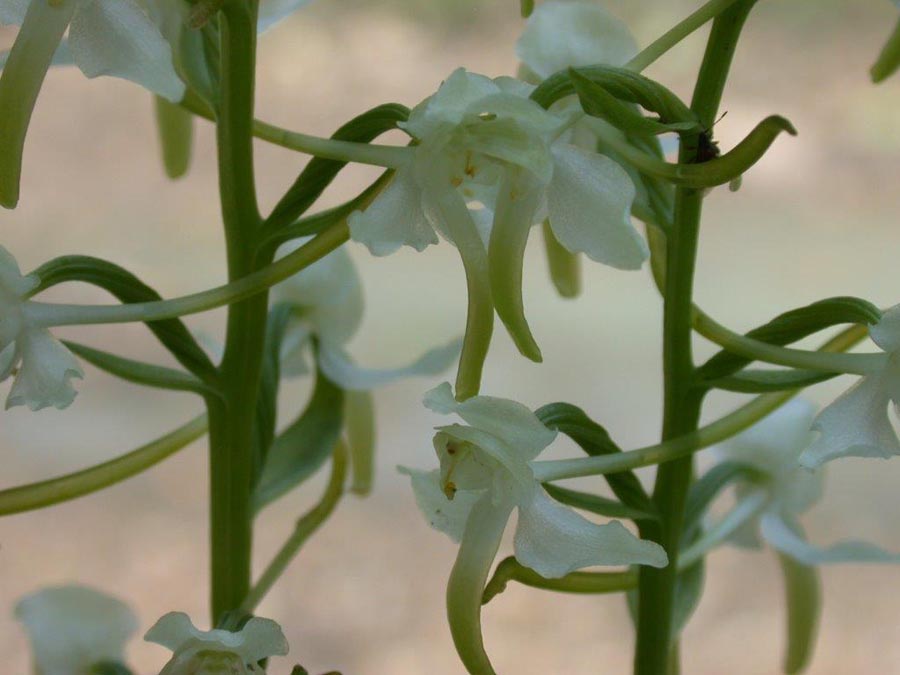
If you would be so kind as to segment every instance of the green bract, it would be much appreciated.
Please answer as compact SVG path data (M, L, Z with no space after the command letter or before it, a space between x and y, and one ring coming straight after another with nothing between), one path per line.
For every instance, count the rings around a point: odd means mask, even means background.
M872 339L889 357L882 371L862 378L850 389L821 411L814 421L813 429L820 432L820 436L800 457L800 463L811 468L836 458L852 456L885 458L900 454L900 444L887 413L891 404L900 405L900 304L885 312L879 322L870 326L869 333Z
M182 612L170 612L159 619L143 637L146 641L162 645L173 651L173 657L163 668L159 675L191 675L195 673L218 672L245 675L266 672L257 663L269 657L287 655L289 648L279 624L269 619L253 617L239 631L233 632L221 629L202 631L194 627L188 615Z
M69 350L32 316L27 298L40 282L35 276L22 276L14 257L0 245L0 382L14 375L13 384L6 401L6 407L25 405L34 410L51 406L62 409L71 404L77 394L70 379L83 376L80 366Z
M826 548L820 548L806 541L798 517L811 508L821 498L823 490L823 470L814 471L800 466L797 460L814 438L810 430L815 409L809 402L795 399L760 422L717 448L720 459L753 467L763 479L740 483L737 490L738 502L735 512L743 510L742 504L755 505L746 511L747 522L731 539L739 545L759 546L758 534L775 549L804 565L849 562L900 562L900 556L892 554L865 542L845 541Z
M97 664L123 662L125 644L137 628L137 619L129 607L117 599L92 589L79 586L60 586L40 590L21 599L15 609L16 616L26 628L32 647L35 671L41 675L88 675Z

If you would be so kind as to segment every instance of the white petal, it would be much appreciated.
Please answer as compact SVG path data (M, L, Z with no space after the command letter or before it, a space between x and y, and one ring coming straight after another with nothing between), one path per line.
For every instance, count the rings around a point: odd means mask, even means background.
M429 224L422 207L422 193L412 172L408 169L400 169L386 188L365 211L352 213L348 220L352 240L365 244L373 255L384 256L394 252L404 245L408 245L421 252L429 245L438 244L438 239L433 229Z
M802 529L795 523L786 521L776 513L767 513L761 520L761 535L775 549L805 565L816 565L834 563L900 563L900 554L891 553L869 543L860 541L849 541L841 542L825 548L817 547L804 540Z
M144 635L145 641L161 645L174 652L190 641L198 638L203 634L193 624L188 615L183 612L169 612L160 618Z
M884 312L881 319L877 324L870 326L869 331L871 339L885 352L892 352L900 350L900 305L897 305Z
M423 139L440 133L447 128L459 124L466 114L471 104L487 96L500 92L500 88L490 79L482 75L468 72L463 68L458 68L443 82L436 93L415 107L411 112L407 122L399 125L417 139Z
M15 343L10 343L0 351L0 381L7 379L12 374L19 357Z
M376 388L407 377L436 375L446 370L459 356L462 344L462 339L457 339L447 344L431 349L406 366L388 369L370 369L357 366L344 351L322 342L319 354L319 364L324 374L332 381L345 389L358 391Z
M242 645L233 651L241 656L245 663L255 663L265 658L273 656L285 656L289 650L288 643L279 624L271 619L257 617L253 617L245 624L237 634L242 639Z
M488 396L476 396L459 403L455 400L449 383L443 383L425 394L423 402L426 407L438 413L449 414L454 412L476 429L487 432L515 450L517 456L527 461L532 460L556 438L556 432L548 428L525 406L513 400Z
M450 536L454 541L459 542L463 535L468 518L474 505L482 496L483 492L470 490L457 490L452 500L448 499L441 486L440 470L434 470L429 472L419 471L398 466L400 472L409 476L417 505L432 527Z
M174 102L181 101L186 88L174 69L171 47L153 21L135 0L92 0L81 5L72 22L69 33L69 44L76 63L88 78L107 75L123 78L134 82Z
M310 2L310 0L260 0L258 18L258 30L260 33L267 30L292 13Z
M547 207L551 227L560 243L571 252L582 252L595 261L621 269L639 269L650 253L647 244L631 222L630 210L635 194L634 186L624 169L611 159L570 145L556 144L553 148L555 163L554 174L547 193Z
M637 53L637 46L626 24L612 15L595 2L566 2L552 0L540 4L529 19L526 27L516 46L516 53L520 60L542 79L564 68L600 64L622 66Z
M655 567L666 567L668 560L665 552L658 544L638 539L616 520L602 526L592 523L571 509L552 500L540 486L535 486L533 498L519 505L519 519L514 540L515 554L519 562L546 578L558 578L580 568L597 565L649 565Z
M22 333L16 342L22 357L21 365L6 402L7 409L19 405L25 405L34 411L51 406L61 409L71 404L77 394L70 380L83 377L83 373L76 359L64 345L52 336L48 330L41 328L32 328Z
M812 468L839 457L853 456L886 458L900 453L900 446L888 416L889 397L884 376L879 374L865 377L818 414L813 425L813 430L821 432L820 437L798 458L801 465Z
M122 662L126 642L137 629L137 619L129 607L117 599L89 588L78 586L61 586L41 590L22 599L17 605L15 611L16 616L26 627L32 646L37 671L49 675L89 672L92 666L102 661Z
M188 616L182 612L170 612L159 619L144 636L145 641L159 644L173 651L173 658L169 665L183 662L188 663L197 652L208 651L231 653L240 657L243 663L253 663L270 656L288 654L288 644L279 625L272 620L256 617L249 620L240 631L234 632L221 629L202 631L196 628Z

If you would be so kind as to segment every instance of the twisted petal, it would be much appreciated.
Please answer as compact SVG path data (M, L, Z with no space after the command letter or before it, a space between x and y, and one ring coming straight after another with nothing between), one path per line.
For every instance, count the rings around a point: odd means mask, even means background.
M471 426L490 434L515 450L516 454L524 461L531 461L556 438L556 432L548 428L525 406L512 400L488 396L476 396L461 402L454 399L450 384L445 382L426 393L423 399L425 406L436 412L444 414L456 413Z
M890 400L883 373L864 377L850 389L821 411L814 421L813 430L821 432L820 436L799 458L800 465L813 468L838 457L856 456L886 458L900 453L900 444L888 418L888 405Z
M607 157L586 151L571 145L557 144L552 148L555 162L553 178L547 191L547 206L550 225L559 242L570 252L583 252L592 260L621 269L639 269L650 253L646 243L631 222L630 212L635 193L634 186L624 169Z
M365 211L352 213L348 220L352 240L365 244L373 255L384 256L394 252L405 244L420 252L428 246L439 242L437 236L425 217L422 206L422 192L411 169L399 169L391 182Z
M564 68L600 64L618 66L623 65L637 53L637 46L626 24L602 8L598 3L585 1L569 2L553 0L540 4L528 20L527 25L516 46L516 55L540 79L544 79Z
M803 564L812 566L821 564L838 563L900 563L900 554L890 553L872 544L860 541L844 541L825 548L816 547L804 539L802 528L798 524L775 513L766 513L761 520L761 535L775 549Z
M448 535L456 542L461 541L469 517L475 504L481 499L483 492L468 490L457 490L452 500L448 499L442 488L440 470L435 470L428 472L414 470L403 467L397 467L400 472L410 477L417 505L432 527Z
M83 378L83 373L76 359L64 345L52 336L48 330L41 328L32 328L22 332L17 341L17 349L21 355L21 365L6 401L6 409L19 405L25 405L34 411L51 406L61 409L71 405L77 393L71 383L71 378Z
M531 500L519 505L519 519L514 542L516 559L545 578L558 578L583 567L598 565L649 565L655 567L664 567L669 563L664 549L655 543L638 539L616 520L602 526L592 523L571 509L552 500L541 487L535 486Z
M124 646L137 628L137 619L129 607L117 599L89 588L78 586L60 586L41 590L25 597L16 606L15 615L25 626L32 646L36 671L48 675L89 672L91 667L103 661L118 662L123 660Z
M70 49L78 66L88 78L107 75L123 78L134 82L173 102L178 102L183 98L185 86L176 73L172 57L172 49L156 25L136 0L95 0L80 5L71 25L69 36Z
M333 382L345 389L357 391L373 389L407 377L436 375L447 369L459 356L462 342L459 338L449 343L429 350L408 365L396 368L384 369L370 369L357 366L344 351L322 342L319 354L319 364L323 373Z

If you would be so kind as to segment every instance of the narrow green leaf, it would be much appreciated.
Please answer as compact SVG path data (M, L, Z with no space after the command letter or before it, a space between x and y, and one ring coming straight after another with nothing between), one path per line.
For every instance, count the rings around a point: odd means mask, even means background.
M41 281L36 293L61 283L76 281L89 283L105 290L124 303L153 301L162 299L159 294L125 269L113 263L94 257L73 255L60 257L47 262L33 272ZM147 326L178 361L190 372L210 386L215 386L218 376L214 365L180 319L169 319L161 321L148 322Z
M256 512L302 483L316 472L327 460L339 438L343 422L343 391L317 371L314 390L306 409L296 420L275 439L269 451L254 493L254 505Z
M370 493L374 481L375 421L373 397L369 391L345 391L345 423L352 474L350 490L359 495L366 495Z
M578 70L571 68L568 72L583 109L588 115L602 119L628 134L645 135L656 135L666 133L697 132L702 131L697 120L667 123L660 120L646 117L637 109L635 104L624 103L607 91L604 87L581 74Z
M193 375L169 368L126 358L71 341L65 340L62 342L76 355L95 366L126 381L141 385L172 390L195 392L204 396L216 393Z
M602 516L612 518L624 518L634 520L658 520L658 516L654 513L645 511L628 506L619 501L588 493L560 487L550 483L544 483L543 487L551 497L560 502L569 506Z
M900 22L899 20L894 29L887 42L880 53L875 63L870 69L870 73L872 81L877 84L885 80L895 73L900 66Z
M747 465L736 462L722 462L714 466L700 478L692 484L688 496L685 511L684 531L687 538L693 538L696 534L695 530L700 526L703 517L710 505L723 490L736 482L753 481L761 477L758 471Z
M555 288L562 298L575 298L581 293L581 262L579 254L570 252L561 245L549 225L549 221L545 220L542 227L543 238L550 276Z
M723 390L741 393L765 393L800 389L834 378L838 373L825 373L816 371L794 370L770 370L744 369L736 374L707 382L708 385Z
M297 179L278 203L266 221L264 226L268 235L290 224L308 210L347 163L342 161L319 158L313 158L302 171ZM409 113L409 109L399 104L384 104L370 110L352 119L337 130L331 138L338 140L365 143L370 142L380 135L397 127L397 123L407 120Z
M814 652L821 610L821 585L816 568L803 565L787 556L779 554L785 585L787 612L787 645L783 665L784 672L790 675L804 671L809 664Z
M556 429L570 438L590 456L620 453L622 449L612 440L605 428L590 419L584 411L577 407L567 403L551 403L540 408L535 413L542 423L552 429ZM631 471L625 471L604 476L616 496L626 505L646 513L656 513L655 506L635 474Z
M189 169L192 149L193 129L193 115L179 105L175 104L160 96L155 96L155 114L161 149L163 164L167 176L172 179L177 179L185 175Z
M881 313L879 309L867 301L852 297L835 297L816 302L809 305L783 313L767 323L748 332L746 337L781 346L795 342L819 331L840 324L875 324L881 319ZM716 354L698 369L698 376L707 383L732 375L750 363L750 359L732 354L724 350Z

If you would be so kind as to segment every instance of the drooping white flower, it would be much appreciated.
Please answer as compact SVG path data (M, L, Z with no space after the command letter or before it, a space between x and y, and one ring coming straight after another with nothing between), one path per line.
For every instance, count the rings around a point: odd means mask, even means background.
M71 404L77 394L70 379L83 377L83 373L76 359L64 345L51 335L48 329L35 321L29 312L30 304L27 299L40 281L34 276L23 276L13 256L0 245L0 382L14 375L13 384L6 401L6 407L25 405L34 410L51 406L61 409Z
M436 93L414 108L403 127L418 143L411 149L409 163L399 168L392 182L365 211L350 215L351 238L365 244L374 255L386 255L406 244L420 251L438 241L437 232L456 246L464 263L469 291L469 321L462 362L479 364L489 345L494 305L520 350L534 360L540 360L540 352L525 321L521 291L523 255L531 227L547 218L558 241L569 251L582 252L595 261L624 269L638 269L648 254L646 244L630 221L630 210L635 191L629 176L616 162L567 143L562 138L573 119L545 110L528 98L530 86L511 78L490 79L458 69L444 82ZM493 214L487 248L470 209ZM478 389L458 382L457 393L464 397ZM471 368L480 374L480 364Z
M805 400L793 400L749 429L716 448L720 459L746 465L756 470L758 478L740 484L737 491L738 511L742 502L757 504L754 512L732 540L736 544L755 547L760 545L760 537L775 549L805 565L850 562L900 562L900 555L889 553L869 543L858 541L844 541L828 547L819 547L807 541L798 518L820 500L823 493L824 469L812 470L799 465L798 458L809 446L814 437L810 430L815 407Z
M870 338L887 354L884 370L863 377L852 387L820 412L811 427L821 435L800 457L800 464L812 468L839 457L889 457L900 454L900 444L889 417L889 410L892 402L896 411L900 405L900 304L884 312L880 321L869 329Z
M124 650L127 642L137 629L137 619L129 607L117 599L89 588L69 585L44 589L25 597L16 605L15 614L25 627L31 643L34 661L34 670L37 675L89 675L98 663L124 663Z
M235 675L248 675L265 672L257 662L272 656L285 656L290 648L280 627L276 622L269 619L253 617L237 632L220 629L201 631L194 626L187 614L180 612L170 612L159 619L143 637L146 641L162 645L173 652L172 658L163 668L159 675L192 675L196 673L227 673Z
M516 45L516 54L524 66L522 78L537 83L563 69L601 64L621 67L638 53L637 45L627 25L596 2L580 0L550 0L540 4L528 19L526 26Z
M392 369L368 369L357 366L347 354L345 346L358 330L364 311L363 290L358 273L349 255L343 248L339 248L272 289L272 303L284 302L299 307L299 317L291 323L285 338L282 353L282 370L288 376L308 373L306 354L312 351L313 340L317 343L318 365L326 376L344 389L357 391L371 389L405 377L420 375L435 375L445 370L459 354L459 339L430 350L406 366ZM278 256L283 256L298 248L307 240L301 239L282 246Z

